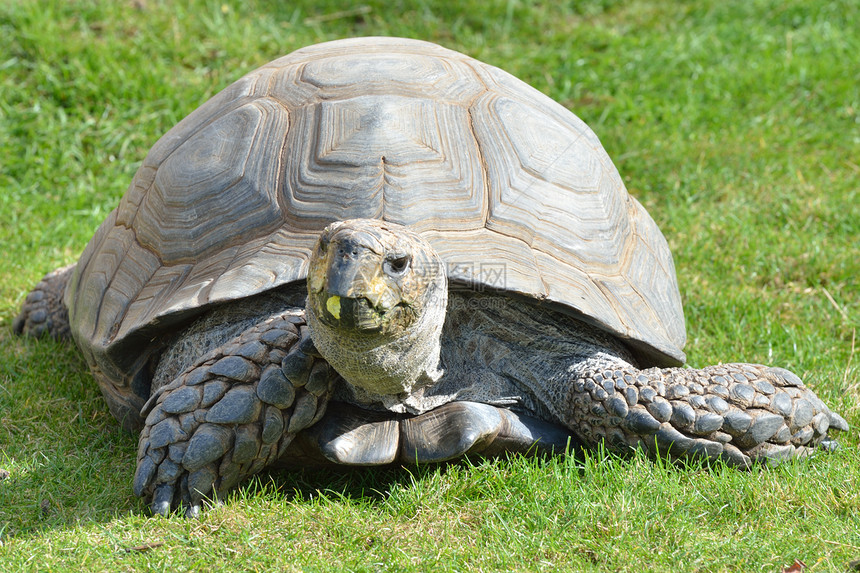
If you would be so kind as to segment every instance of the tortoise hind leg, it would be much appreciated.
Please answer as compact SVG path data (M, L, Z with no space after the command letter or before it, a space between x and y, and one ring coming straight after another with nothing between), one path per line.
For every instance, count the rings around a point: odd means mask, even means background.
M72 264L55 270L44 277L27 296L20 312L13 322L13 330L16 334L38 338L46 335L56 340L71 340L71 332L68 310L63 301L66 287L74 272L76 264ZM132 432L139 431L143 421L139 414L140 409L149 393L149 381L141 370L126 384L119 383L103 373L95 364L90 363L91 373L98 384L113 416L117 419L125 430Z
M806 456L818 448L830 449L836 444L828 434L829 430L848 430L848 425L843 418L829 409L797 376L785 369L749 364L726 364L697 370L680 368L655 368L639 371L632 368L585 372L571 384L567 397L568 425L590 444L603 440L615 450L638 445L655 454L666 454L674 458L721 459L734 466L747 467L756 462L777 463L793 458Z
M55 270L44 277L27 296L20 312L13 322L13 329L15 333L35 337L48 335L55 339L71 339L68 311L63 301L66 286L74 271L75 265L73 264Z
M326 362L316 356L305 330L303 310L291 309L262 320L225 344L206 354L169 384L159 389L144 406L145 424L140 436L134 490L137 495L151 499L153 513L166 514L182 503L188 517L198 515L203 499L215 495L222 496L241 481L271 464L282 454L297 432L313 424L323 415L335 375Z

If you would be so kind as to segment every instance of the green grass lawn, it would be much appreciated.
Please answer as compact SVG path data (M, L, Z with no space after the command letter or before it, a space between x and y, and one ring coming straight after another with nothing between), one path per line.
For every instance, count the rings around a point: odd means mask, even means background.
M856 340L860 309L860 7L856 1L757 0L524 2L369 1L351 6L332 1L7 0L0 5L0 469L9 473L0 483L0 570L416 570L775 571L799 558L813 571L841 571L860 554L860 340ZM673 250L687 318L689 363L696 367L731 361L762 362L791 368L852 425L839 453L777 468L741 472L723 468L676 467L639 458L619 459L596 452L584 459L474 461L450 466L333 474L263 474L197 521L152 518L131 491L136 441L113 421L84 363L71 346L19 339L11 334L11 321L28 290L48 270L75 261L97 226L117 203L150 145L173 124L239 76L287 52L317 42L356 35L400 35L434 41L505 69L569 107L596 131L630 189L659 223Z

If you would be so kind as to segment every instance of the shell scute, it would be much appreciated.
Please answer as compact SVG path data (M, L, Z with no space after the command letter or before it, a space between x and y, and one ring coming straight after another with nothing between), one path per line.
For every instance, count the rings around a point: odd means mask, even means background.
M172 152L160 166L151 188L143 201L133 224L139 244L158 253L164 264L200 259L231 245L239 237L252 237L275 230L282 222L281 208L278 202L277 187L280 149L283 145L289 121L287 110L275 102L262 98L237 108L215 119Z
M487 227L500 233L520 238L536 250L550 253L563 262L584 270L590 266L617 265L625 242L617 237L629 234L630 225L626 193L617 176L608 171L595 155L587 141L577 132L532 108L510 99L496 98L492 115L482 118L477 136L488 143L481 148L494 151L485 155L490 175L490 212Z

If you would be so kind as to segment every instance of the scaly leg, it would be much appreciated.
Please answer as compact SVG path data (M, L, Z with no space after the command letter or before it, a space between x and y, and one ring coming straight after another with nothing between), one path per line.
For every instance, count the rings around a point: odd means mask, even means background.
M13 322L13 329L15 333L35 337L40 337L47 334L55 339L67 339L71 338L68 311L63 301L66 285L73 273L75 264L57 269L44 277L27 296L20 312Z
M134 490L137 496L151 497L153 513L166 514L182 503L188 516L196 516L200 510L202 499L214 495L222 496L241 481L273 463L284 451L298 432L315 423L323 415L335 377L333 369L317 355L307 335L303 309L291 309L262 320L222 346L208 353L169 384L158 390L144 406L145 426L140 436Z
M698 370L677 368L637 370L628 366L613 370L582 371L572 383L567 396L568 426L592 446L602 440L615 451L640 445L653 454L666 454L674 458L690 458L723 459L732 466L748 467L755 462L777 463L792 458L808 455L817 447L836 446L827 433L832 429L845 431L849 427L843 418L829 409L797 376L785 369L748 364L727 364Z

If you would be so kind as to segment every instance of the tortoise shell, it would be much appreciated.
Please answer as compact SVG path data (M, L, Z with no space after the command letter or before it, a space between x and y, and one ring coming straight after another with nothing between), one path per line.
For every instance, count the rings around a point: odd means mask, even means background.
M511 75L459 53L426 42L391 38L363 38L326 43L301 49L249 73L188 115L153 146L120 202L86 247L65 295L74 336L92 366L120 386L128 384L158 346L159 337L212 305L240 299L306 278L309 254L320 231L334 220L376 218L409 226L423 235L447 263L450 280L476 288L513 293L555 306L625 339L644 365L670 365L684 362L685 327L672 258L664 237L641 205L628 194L619 175L595 134L574 114Z

